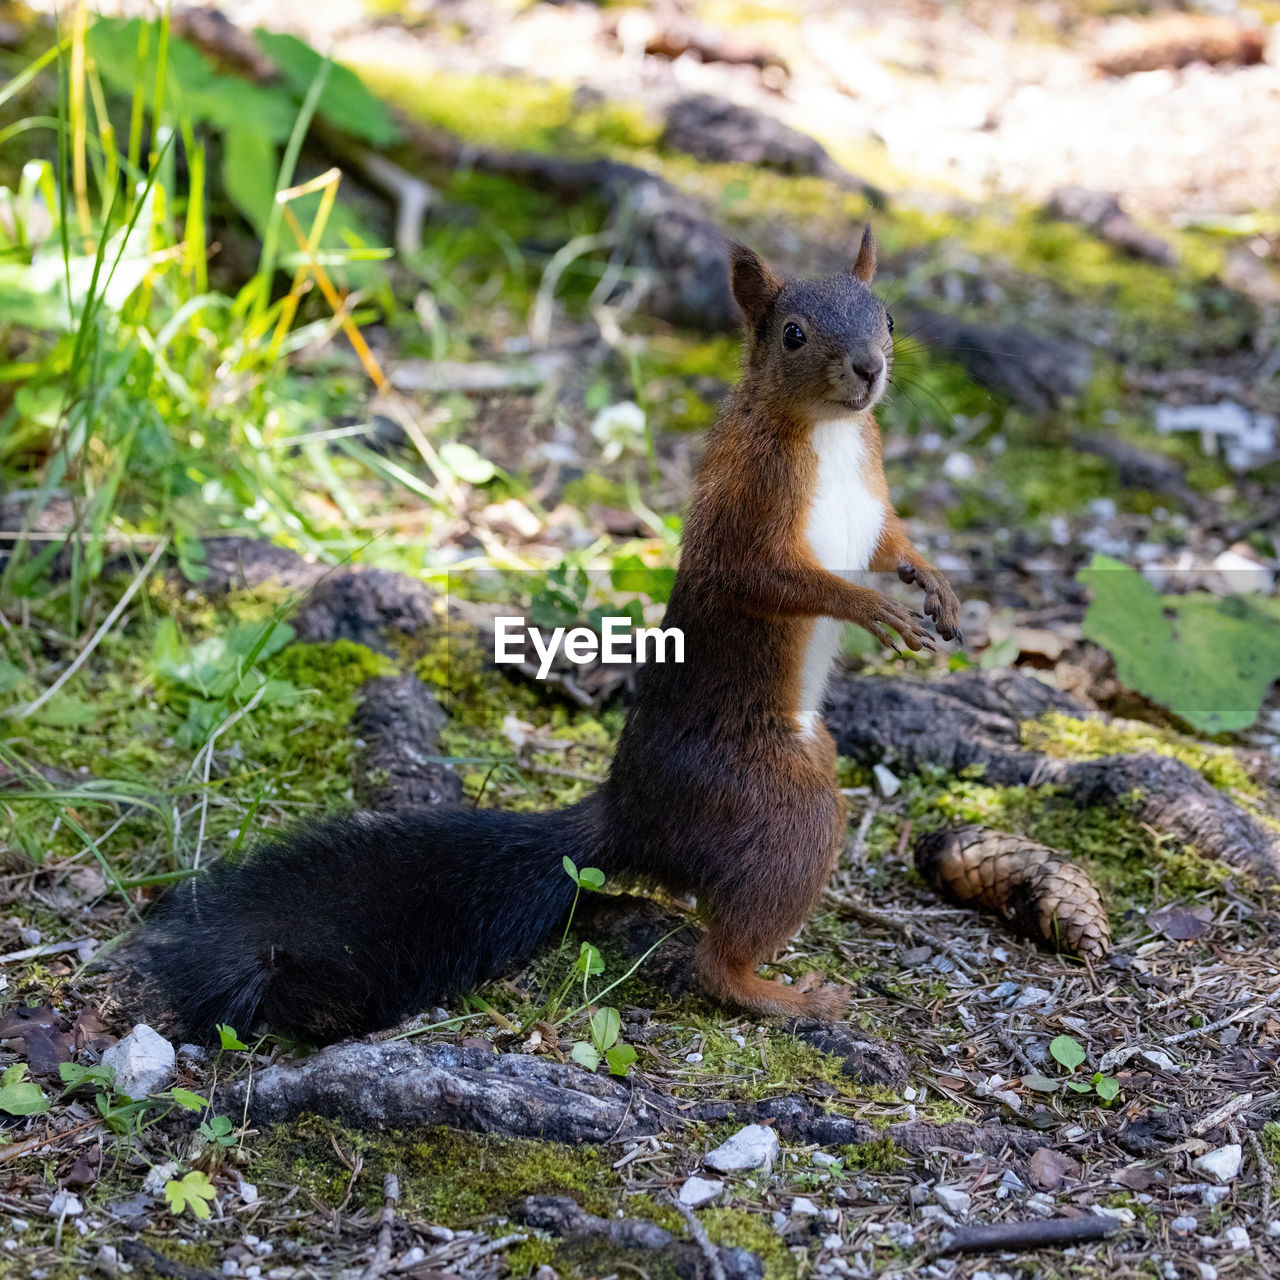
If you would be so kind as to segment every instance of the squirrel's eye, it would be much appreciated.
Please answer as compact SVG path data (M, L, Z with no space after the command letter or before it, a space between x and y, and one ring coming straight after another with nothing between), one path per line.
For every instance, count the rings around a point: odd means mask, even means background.
M807 340L805 333L798 324L791 322L784 327L782 339L784 347L790 351L796 350L805 344Z
M886 313L886 318L888 331L891 335L894 331L894 322L893 318L890 314Z

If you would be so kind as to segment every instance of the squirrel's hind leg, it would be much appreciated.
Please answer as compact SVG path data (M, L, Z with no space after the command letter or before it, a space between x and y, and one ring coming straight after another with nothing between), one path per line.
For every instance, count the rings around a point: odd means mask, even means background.
M726 1003L763 1016L807 1016L830 1020L840 1016L849 1003L850 993L839 987L826 987L805 991L776 980L763 979L755 971L757 957L742 950L740 944L733 944L713 926L697 949L697 971L706 992Z

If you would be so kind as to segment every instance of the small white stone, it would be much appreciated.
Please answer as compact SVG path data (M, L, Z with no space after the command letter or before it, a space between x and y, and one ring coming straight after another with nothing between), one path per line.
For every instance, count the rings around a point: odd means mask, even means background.
M1199 1272L1200 1280L1218 1280L1218 1273L1217 1269L1213 1264L1201 1261L1197 1261L1195 1264Z
M1162 1268L1162 1273L1165 1280L1178 1280L1178 1271L1176 1265L1170 1261L1164 1261Z
M1181 1215L1172 1220L1170 1227L1172 1231L1178 1234L1185 1235L1189 1234L1195 1230L1197 1225L1197 1221L1194 1217L1187 1215Z
M775 1210L772 1215L771 1220L773 1228L776 1232L781 1233L786 1229L789 1221L788 1217L782 1210Z
M694 1051L685 1056L685 1060L692 1064L700 1064L703 1060L703 1053Z
M1025 1203L1027 1210L1036 1216L1046 1218L1053 1216L1055 1209L1054 1201L1050 1196L1044 1193L1037 1193L1028 1197Z
M753 1124L744 1127L720 1146L707 1154L702 1162L707 1166L720 1172L730 1172L757 1169L771 1171L780 1153L780 1145L776 1132L767 1126Z
M1205 1183L1201 1188L1200 1195L1201 1204L1206 1207L1212 1207L1218 1205L1230 1195L1231 1190L1229 1186L1214 1186Z
M901 789L901 782L889 768L881 763L873 765L873 776L882 796L888 798L894 796Z
M84 1212L83 1206L77 1197L65 1190L60 1190L53 1196L47 1211L49 1216L54 1218L67 1217L77 1217Z
M1216 1237L1209 1235L1202 1235L1197 1238L1197 1245L1202 1251L1206 1251L1216 1249L1219 1243Z
M791 1214L797 1216L816 1216L819 1212L819 1208L812 1200L802 1197L796 1197L791 1204Z
M1164 1051L1157 1049L1151 1049L1141 1051L1140 1057L1159 1068L1174 1074L1180 1073L1181 1069Z
M30 1225L29 1221L23 1218L15 1217L10 1219L9 1224L11 1230L18 1234L24 1233L28 1230Z
M1267 1225L1268 1236L1272 1238L1280 1237L1280 1219L1274 1219Z
M1221 1183L1229 1182L1239 1175L1242 1162L1242 1146L1236 1143L1229 1143L1197 1158L1192 1166L1196 1171L1214 1178Z
M1125 1207L1107 1207L1094 1204L1091 1208L1093 1213L1097 1216L1109 1217L1125 1225L1132 1225L1136 1220L1136 1216L1132 1210Z
M247 1205L252 1205L258 1202L259 1194L256 1185L246 1181L241 1180L238 1185L238 1193L243 1203Z
M679 1203L689 1208L695 1208L710 1202L720 1195L724 1187L723 1181L705 1179L695 1175L686 1180L679 1192Z
M1224 1238L1229 1247L1234 1251L1241 1251L1248 1250L1251 1246L1250 1238L1247 1230L1241 1226L1232 1226L1225 1231Z
M233 1276L239 1273L239 1265L237 1261L229 1259L222 1262L222 1272L224 1276Z
M133 1099L147 1098L166 1089L173 1080L176 1056L172 1045L146 1024L137 1024L130 1033L103 1053L102 1063L115 1069L114 1083L117 1092L122 1093Z
M823 1248L827 1250L834 1251L841 1249L843 1245L843 1238L838 1234L832 1233L823 1238Z
M412 1246L401 1258L397 1268L402 1270L415 1266L425 1260L426 1256L426 1252L419 1246Z
M939 1185L933 1189L933 1195L940 1205L948 1212L960 1218L967 1216L971 1208L972 1198L970 1194L958 1187L946 1185Z
M818 1151L813 1154L812 1159L813 1164L822 1167L830 1167L839 1166L841 1162L840 1158L825 1152Z

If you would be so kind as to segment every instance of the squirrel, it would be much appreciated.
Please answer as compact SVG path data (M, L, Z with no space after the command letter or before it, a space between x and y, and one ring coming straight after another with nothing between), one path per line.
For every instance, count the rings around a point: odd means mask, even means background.
M382 1030L522 962L567 916L576 890L561 861L696 897L707 927L694 955L698 979L710 996L758 1015L838 1016L849 996L839 987L765 980L755 970L784 946L813 910L835 864L847 816L834 774L836 747L819 714L844 623L857 623L885 645L933 649L925 613L942 639L960 641L957 598L942 574L914 548L888 497L874 408L886 389L893 359L892 319L871 288L877 249L868 226L851 268L827 278L786 280L747 246L731 246L731 286L746 319L743 371L711 430L684 528L680 560L663 624L685 632L685 662L644 665L607 779L595 793L571 807L542 814L470 809L340 815L302 827L172 888L150 914L133 950L140 973L189 1037L212 1038L219 1023L245 1030L259 1023L315 1043ZM923 614L850 579L864 570L895 572L924 591Z

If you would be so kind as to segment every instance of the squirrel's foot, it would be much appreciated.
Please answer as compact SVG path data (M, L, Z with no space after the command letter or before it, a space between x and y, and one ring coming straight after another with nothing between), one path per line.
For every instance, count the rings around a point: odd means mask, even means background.
M934 569L904 561L898 565L898 576L903 582L917 584L925 595L923 610L933 621L936 631L942 639L962 645L963 637L958 625L959 601L946 578Z
M875 639L896 653L901 652L889 631L895 632L907 649L935 651L936 647L932 638L925 629L926 620L923 615L894 600L877 594L878 598L873 610L868 611L867 616L851 619L873 635Z

